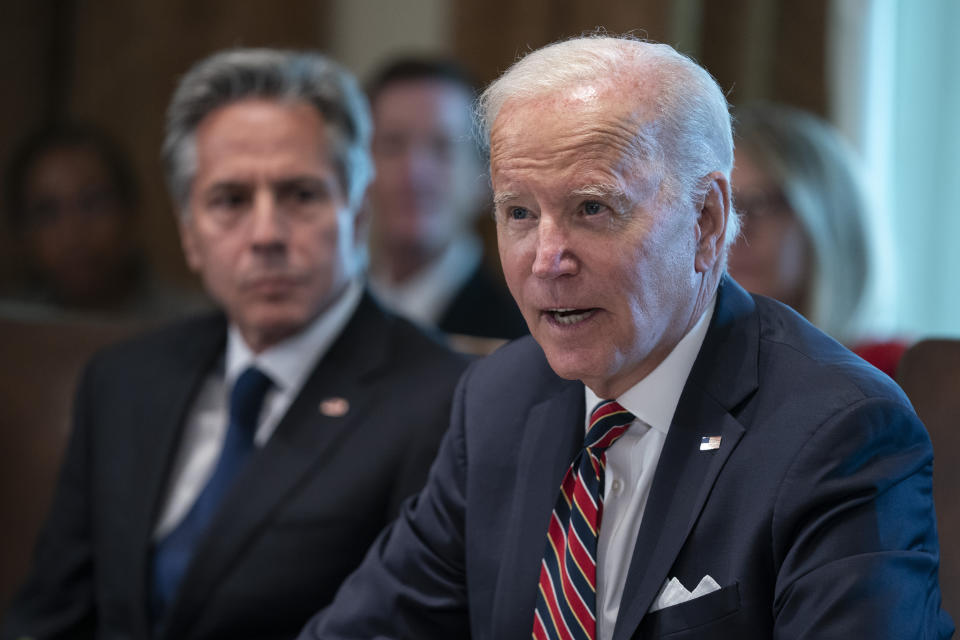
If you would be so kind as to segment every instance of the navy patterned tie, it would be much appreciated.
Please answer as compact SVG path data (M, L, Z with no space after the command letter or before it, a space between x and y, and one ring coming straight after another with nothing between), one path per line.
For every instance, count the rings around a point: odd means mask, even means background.
M236 380L230 396L229 423L224 443L214 472L191 508L181 522L154 547L153 562L151 612L155 622L160 621L171 603L190 561L194 548L207 526L233 480L254 447L254 436L266 391L272 386L271 380L255 367L248 367Z
M583 448L574 460L563 479L559 496L548 527L546 548L542 562L533 625L532 637L537 640L596 640L596 565L598 533L602 517L605 462L605 452L629 427L635 417L614 400L600 401L592 413Z

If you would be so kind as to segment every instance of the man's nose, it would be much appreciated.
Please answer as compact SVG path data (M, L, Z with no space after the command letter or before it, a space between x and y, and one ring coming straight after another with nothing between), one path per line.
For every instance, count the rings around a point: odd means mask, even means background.
M250 237L251 245L255 250L275 251L285 248L287 240L288 228L281 209L272 193L264 192L256 195L252 212Z
M546 279L575 274L578 269L578 263L572 251L570 241L569 230L549 216L542 215L537 227L536 252L532 269L533 274L537 277Z
M436 172L438 164L438 159L433 151L424 143L411 143L406 149L403 155L402 161L404 174L407 180L415 183L436 178Z

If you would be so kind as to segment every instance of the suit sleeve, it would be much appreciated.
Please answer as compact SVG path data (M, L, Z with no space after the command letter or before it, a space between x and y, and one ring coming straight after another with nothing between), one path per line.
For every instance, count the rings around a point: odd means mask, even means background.
M94 638L96 626L93 557L90 514L89 473L91 468L89 439L90 435L89 396L92 375L89 366L82 379L75 399L73 427L61 469L50 512L38 537L30 574L8 610L0 634L0 638L14 640L24 637L41 640Z
M300 640L328 640L426 638L469 638L465 576L464 527L466 496L466 453L463 415L463 396L469 371L459 383L455 398L451 426L444 438L424 489L404 506L397 520L382 533L368 552L362 564L344 583L330 606L312 619L301 633Z
M425 410L421 412L420 423L417 430L408 440L401 465L394 479L390 494L386 516L388 521L395 519L399 513L404 502L411 496L419 492L424 486L433 462L436 458L441 440L449 425L453 389L445 384L434 391L432 395L416 401L423 404ZM454 380L460 376L459 372L450 374L456 376Z
M932 496L932 450L924 427L908 407L888 400L872 399L859 402L826 422L810 436L793 461L779 490L773 521L773 546L779 568L774 605L776 639L855 637L891 640L901 638L932 639L949 637L953 626L940 608L938 581L938 548Z

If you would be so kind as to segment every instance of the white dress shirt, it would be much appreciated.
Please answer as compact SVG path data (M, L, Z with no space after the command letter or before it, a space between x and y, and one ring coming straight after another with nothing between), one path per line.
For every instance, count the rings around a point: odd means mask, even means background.
M604 640L612 638L632 555L659 458L682 391L704 340L717 301L716 295L696 324L681 340L661 364L616 400L636 417L629 429L606 451L603 518L599 531L597 555L597 639ZM600 400L589 388L585 386L586 406L585 429L589 422L589 414Z
M188 413L178 450L167 486L165 499L153 535L155 542L175 528L185 516L212 475L225 440L229 416L229 394L237 377L249 366L256 366L271 379L273 385L266 395L254 439L255 446L261 447L269 440L281 419L298 394L310 373L345 327L360 301L363 288L359 280L354 280L337 300L299 333L256 355L250 350L236 326L231 324L228 329L224 367L216 369L206 376Z
M455 296L465 284L482 261L482 247L479 240L471 234L454 240L438 258L402 283L393 283L381 269L370 273L369 286L374 293L388 308L421 325L431 327L437 324Z

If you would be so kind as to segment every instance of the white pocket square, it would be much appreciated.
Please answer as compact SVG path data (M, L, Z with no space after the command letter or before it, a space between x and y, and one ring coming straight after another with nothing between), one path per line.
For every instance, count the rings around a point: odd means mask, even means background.
M705 575L693 591L688 591L677 578L671 578L666 581L650 609L650 613L694 599L720 589L720 585L709 575Z

